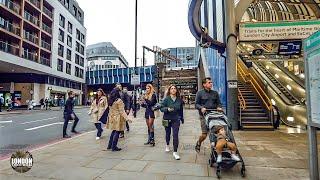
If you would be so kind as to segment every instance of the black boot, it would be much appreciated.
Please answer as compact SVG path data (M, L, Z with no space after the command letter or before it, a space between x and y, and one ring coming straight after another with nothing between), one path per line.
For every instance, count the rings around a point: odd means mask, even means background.
M148 128L148 139L146 143L143 144L146 145L150 144L150 132Z
M154 132L150 132L150 144L151 146L155 146L154 136Z

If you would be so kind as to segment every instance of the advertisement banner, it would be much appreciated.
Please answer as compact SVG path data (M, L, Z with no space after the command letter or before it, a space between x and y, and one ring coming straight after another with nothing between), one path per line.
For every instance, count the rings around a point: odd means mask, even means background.
M239 25L239 41L249 41L272 40L285 40L300 39L304 39L308 37L320 29L320 20L310 20L306 21L296 21L288 22L290 21L281 22L247 23L243 23Z

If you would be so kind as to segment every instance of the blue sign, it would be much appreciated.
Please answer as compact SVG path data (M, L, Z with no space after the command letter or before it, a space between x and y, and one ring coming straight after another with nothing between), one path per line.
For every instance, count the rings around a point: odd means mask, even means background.
M292 41L288 42L279 42L278 54L281 55L297 55L301 54L302 42L303 41Z

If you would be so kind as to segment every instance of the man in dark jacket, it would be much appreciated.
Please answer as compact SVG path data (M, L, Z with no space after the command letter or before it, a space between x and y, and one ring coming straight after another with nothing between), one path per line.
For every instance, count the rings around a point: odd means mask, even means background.
M72 136L69 136L66 132L69 120L74 120L74 121L71 132L75 133L75 134L79 133L75 130L77 123L78 125L79 119L75 114L73 110L74 106L74 93L75 92L71 91L69 93L68 91L68 96L69 96L65 104L64 113L64 117L63 134L63 138L69 138Z
M195 105L199 112L200 120L201 127L202 133L198 140L196 144L195 149L197 152L200 152L200 147L202 142L206 139L208 132L208 128L207 128L204 116L208 109L215 109L218 111L222 111L221 104L218 92L213 90L212 89L213 83L210 77L208 77L202 80L202 84L204 89L197 92L196 97L196 101Z

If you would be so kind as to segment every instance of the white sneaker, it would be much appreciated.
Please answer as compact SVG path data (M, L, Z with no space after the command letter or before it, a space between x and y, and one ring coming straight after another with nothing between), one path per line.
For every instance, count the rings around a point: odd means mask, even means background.
M222 161L222 155L218 155L217 158L217 163L223 162Z
M180 160L180 156L179 156L178 152L173 152L173 155L176 160Z
M165 150L165 152L170 152L170 150L169 145L166 145Z
M99 140L100 138L101 137L96 137L96 140Z
M235 154L231 154L231 158L235 161L240 161L240 158Z

